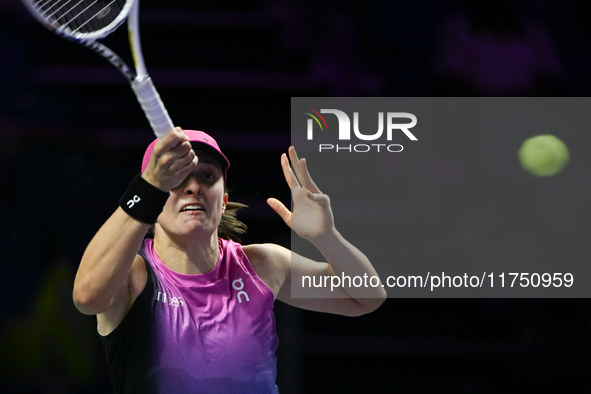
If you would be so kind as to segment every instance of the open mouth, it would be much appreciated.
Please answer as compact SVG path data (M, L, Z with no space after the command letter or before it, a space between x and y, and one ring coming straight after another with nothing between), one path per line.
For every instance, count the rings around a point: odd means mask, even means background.
M180 212L193 211L204 211L203 207L197 204L190 204L190 205L183 206Z

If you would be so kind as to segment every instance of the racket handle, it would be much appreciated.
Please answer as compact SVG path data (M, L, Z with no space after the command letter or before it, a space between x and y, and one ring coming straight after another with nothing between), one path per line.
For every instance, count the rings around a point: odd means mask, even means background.
M174 126L162 101L150 77L148 76L140 81L136 81L132 83L132 87L141 106L157 138L160 139L170 132L174 130Z

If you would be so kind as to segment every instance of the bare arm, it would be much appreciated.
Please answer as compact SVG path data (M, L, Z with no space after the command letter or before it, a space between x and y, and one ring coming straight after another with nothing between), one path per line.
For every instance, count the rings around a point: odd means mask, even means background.
M73 298L75 304L79 311L85 314L99 314L110 308L118 297L130 296L129 291L129 274L142 241L150 225L141 222L131 217L119 207L97 233L88 246L83 256L75 278Z
M301 283L302 276L317 276L321 277L335 275L330 265L325 262L317 262L295 253L281 246L273 244L255 244L242 247L258 276L269 286L276 298L288 304L299 308L321 312L331 313L348 316L358 316L375 310L383 301L382 297L370 299L362 299L363 303L359 302L340 287L333 288L325 287L312 289L313 293L311 297L292 297L292 286Z
M289 153L297 178L290 168L286 155L283 155L281 161L286 179L291 189L294 202L294 213L290 212L282 203L275 199L269 199L268 203L298 235L312 243L326 259L325 263L316 262L286 250L277 252L277 257L282 260L289 259L290 274L280 290L278 298L296 306L314 310L350 315L357 315L370 312L378 308L386 298L386 293L380 282L376 287L368 286L355 287L341 286L335 290L328 286L324 286L315 291L314 298L291 298L291 285L297 283L301 283L301 276L339 276L343 275L367 277L378 276L369 259L358 249L342 237L335 227L329 198L319 190L311 178L304 159L298 159L295 149L291 146Z
M75 278L73 296L74 302L79 311L86 314L100 314L108 311L114 307L120 312L126 312L145 285L146 275L143 260L137 254L143 239L150 226L130 216L119 207L97 233L88 246L83 256ZM194 168L196 164L196 157L185 135L179 129L162 138L156 145L150 163L142 176L145 180L162 190L167 191L179 185Z

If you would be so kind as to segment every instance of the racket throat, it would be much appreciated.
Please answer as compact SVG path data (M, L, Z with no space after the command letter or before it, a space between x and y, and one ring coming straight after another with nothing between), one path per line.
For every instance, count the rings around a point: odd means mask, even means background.
M134 70L126 65L124 61L115 53L106 46L98 42L94 41L89 42L83 41L80 43L91 49L106 59L114 66L127 78L129 82L133 84L136 78L136 74Z

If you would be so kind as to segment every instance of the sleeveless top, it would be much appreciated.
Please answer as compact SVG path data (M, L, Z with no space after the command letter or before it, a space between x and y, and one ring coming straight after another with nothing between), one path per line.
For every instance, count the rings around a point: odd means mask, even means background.
M110 376L115 393L181 393L186 394L199 393L218 394L235 393L256 394L279 393L276 384L276 350L278 343L273 310L274 300L273 293L254 271L240 244L219 238L219 261L213 270L205 274L187 275L174 272L163 263L155 253L152 239L145 239L139 253L146 262L147 284L119 326L107 336L100 336L106 352Z

